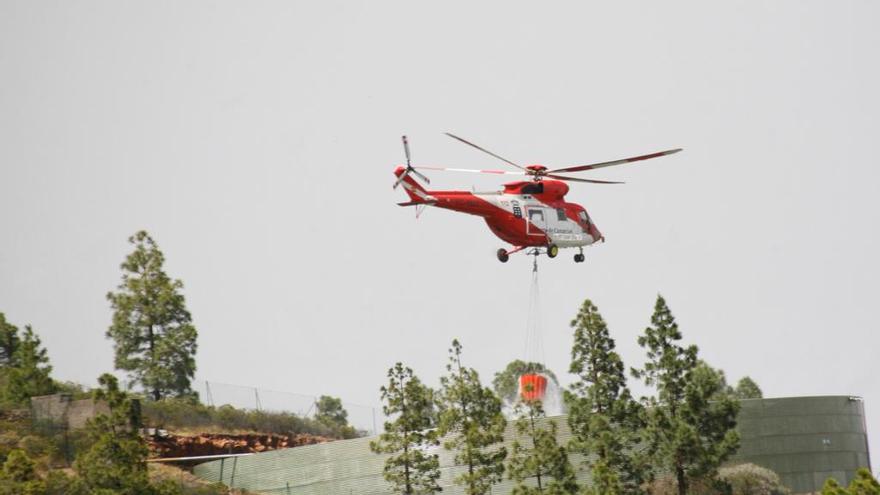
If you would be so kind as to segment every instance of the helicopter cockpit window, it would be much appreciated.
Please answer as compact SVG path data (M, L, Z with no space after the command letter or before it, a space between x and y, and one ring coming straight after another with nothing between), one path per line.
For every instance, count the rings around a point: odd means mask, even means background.
M586 212L586 211L580 211L579 213L579 217L582 222L588 225L590 224L590 220L589 217Z
M544 221L544 214L542 210L534 209L536 210L529 210L529 220L534 223L537 221L543 223Z
M526 185L521 188L521 194L542 194L544 191L544 185L540 181L536 183L532 183Z

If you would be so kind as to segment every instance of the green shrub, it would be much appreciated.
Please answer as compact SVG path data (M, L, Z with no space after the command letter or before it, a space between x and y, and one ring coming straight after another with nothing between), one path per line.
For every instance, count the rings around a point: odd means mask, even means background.
M331 425L309 418L304 418L290 412L273 412L239 409L229 405L222 405L218 407L203 405L192 399L167 398L159 401L146 400L142 402L142 409L145 425L152 427L172 429L212 428L230 431L243 430L277 434L294 434L305 433L336 438L352 438L357 436L357 432L351 426Z
M718 478L725 483L731 488L731 493L738 495L786 495L790 493L788 489L782 485L779 476L772 470L748 463L728 467L720 468Z

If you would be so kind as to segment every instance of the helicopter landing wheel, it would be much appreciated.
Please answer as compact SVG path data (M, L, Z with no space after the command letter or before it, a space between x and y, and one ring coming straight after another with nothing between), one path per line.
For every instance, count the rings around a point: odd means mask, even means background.
M505 263L509 260L509 255L507 251L503 248L499 248L497 252L497 257L500 262Z
M550 258L555 258L559 251L559 247L554 244L550 244L547 248L547 256Z
M580 263L584 262L585 258L586 257L582 254L575 254L574 256L574 260L576 263Z

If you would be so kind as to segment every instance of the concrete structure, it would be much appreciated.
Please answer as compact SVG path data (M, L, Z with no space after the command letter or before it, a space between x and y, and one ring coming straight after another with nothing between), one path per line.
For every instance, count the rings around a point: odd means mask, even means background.
M105 402L89 399L72 400L71 394L56 394L31 398L31 407L33 418L36 423L42 423L70 429L78 429L84 427L87 421L99 414L109 414L109 408Z
M850 481L858 467L870 467L863 404L859 398L844 396L826 396L744 400L739 418L739 428L743 443L733 463L751 462L774 470L794 493L817 492L826 478L832 475L844 484ZM246 457L214 461L196 466L194 474L210 481L221 481L230 486L266 493L310 495L327 494L388 494L388 488L381 475L385 457L369 452L370 438L357 439L269 452ZM440 483L444 494L459 494L463 491L451 482L463 469L454 463L452 453L437 448L440 457L441 473ZM567 442L570 436L565 417L555 417L560 442ZM506 495L513 485L507 480L493 487L492 493ZM505 436L508 448L514 437L513 426L509 424ZM581 482L589 482L589 474L582 468L578 468L578 477ZM583 459L572 455L572 462L579 465Z
M856 469L870 466L863 400L857 397L843 396L822 396L769 399L757 399L740 401L742 406L738 419L738 429L741 435L742 443L735 460L741 462L750 462L771 469L779 474L784 484L795 493L807 493L819 490L827 477L833 477L843 484L847 484L854 478Z

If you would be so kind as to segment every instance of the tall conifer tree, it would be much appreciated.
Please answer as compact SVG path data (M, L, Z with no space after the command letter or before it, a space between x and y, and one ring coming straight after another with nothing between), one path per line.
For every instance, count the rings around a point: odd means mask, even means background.
M455 339L449 351L448 375L441 378L443 410L440 415L440 433L444 436L449 435L449 439L444 444L445 449L456 451L455 462L466 467L466 472L456 478L456 483L464 486L466 495L482 495L488 493L494 483L501 481L504 470L504 463L507 453L506 448L498 445L502 442L506 421L501 411L502 407L501 400L487 387L483 387L475 370L463 367L461 363L462 345Z
M6 389L7 399L14 403L21 404L27 403L30 397L50 394L56 392L56 386L50 375L52 368L49 364L49 360L46 349L41 345L41 341L30 325L26 325L11 359L11 366L7 371L7 384Z
M539 494L562 495L577 493L579 488L573 468L568 458L567 449L557 443L557 425L555 421L546 419L541 400L518 402L515 409L517 417L515 424L517 436L512 446L507 468L510 479L517 482L511 495L534 495ZM530 484L527 480L532 480L534 484Z
M100 414L89 421L86 430L91 447L77 455L74 467L88 493L125 493L151 495L155 493L149 483L146 460L148 455L148 448L139 431L142 425L139 405L130 399L123 391L119 390L117 378L109 374L103 374L99 379L100 388L94 394L96 399L105 401L109 407L109 414Z
M12 359L19 342L18 328L10 323L7 322L4 314L0 311L0 368L13 365Z
M423 385L410 368L404 366L399 362L388 371L389 384L381 388L384 415L395 418L384 424L385 432L381 434L378 440L371 442L370 447L373 452L393 454L385 461L384 477L394 488L395 493L409 495L434 493L441 490L437 482L440 475L438 455L426 453L425 448L439 445L439 441L431 420L434 406L432 394L429 388Z
M738 404L725 393L723 375L697 359L697 346L682 346L679 342L682 337L675 320L664 299L658 295L650 325L638 339L639 345L646 349L648 359L642 370L633 370L634 377L643 379L646 385L656 388L657 396L647 400L647 423L646 436L651 447L656 467L672 474L676 482L679 495L686 495L691 480L712 478L719 465L738 449L739 437L735 429Z
M638 447L642 425L641 408L633 398L626 384L625 368L605 323L597 308L590 300L585 300L571 325L574 329L574 340L570 370L578 378L564 394L569 410L568 420L573 436L570 446L572 450L582 453L592 473L594 493L608 495L638 492L645 477L644 460Z
M184 296L180 292L183 287L181 280L173 280L163 271L164 256L147 232L141 230L128 240L135 247L122 264L123 276L117 292L108 293L107 297L114 311L112 324L106 335L115 342L115 367L130 373L136 383L140 384L155 401L170 395L179 397L192 395L191 382L195 372L195 358L197 333L185 304Z

